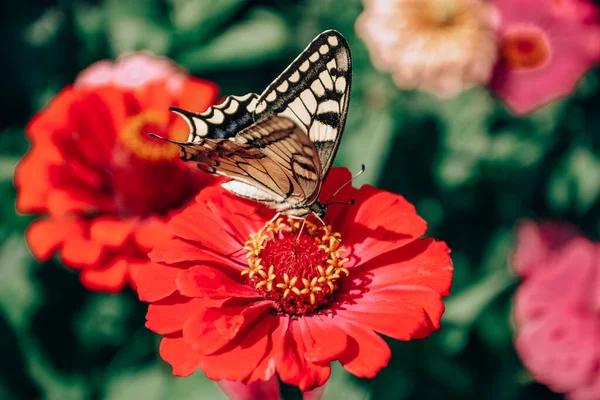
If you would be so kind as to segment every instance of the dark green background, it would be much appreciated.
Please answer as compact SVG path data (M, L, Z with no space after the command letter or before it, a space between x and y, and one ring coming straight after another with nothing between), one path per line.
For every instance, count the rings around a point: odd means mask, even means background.
M588 73L572 96L524 117L514 117L483 88L473 89L450 101L440 101L427 94L398 91L387 75L374 71L363 43L355 36L353 24L361 9L360 0L253 1L237 0L111 0L103 1L8 1L0 5L0 74L2 81L0 132L0 399L200 399L218 396L217 388L200 373L186 379L171 377L169 367L157 357L158 337L143 327L145 308L130 290L117 295L91 293L80 287L77 274L52 261L41 265L32 259L22 235L31 219L14 213L13 167L29 147L22 132L29 118L84 68L98 59L113 58L125 50L147 49L173 58L195 75L218 83L223 95L261 91L322 29L338 28L349 40L354 59L353 91L346 131L336 163L357 171L363 162L368 166L363 181L406 196L429 223L431 235L447 241L454 252L455 278L441 330L424 341L390 342L394 354L389 366L373 380L356 380L335 364L326 399L557 399L562 397L533 382L513 350L510 310L516 283L506 263L514 244L514 224L521 218L557 217L575 222L597 241L600 231L600 112L599 68ZM287 398L298 396L291 388L286 388Z

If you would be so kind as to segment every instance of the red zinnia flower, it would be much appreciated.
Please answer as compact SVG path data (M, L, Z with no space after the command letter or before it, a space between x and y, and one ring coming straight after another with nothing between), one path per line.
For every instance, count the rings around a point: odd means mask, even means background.
M501 58L495 69L491 83L492 88L516 114L528 113L548 103L571 93L579 80L592 66L600 60L600 24L596 7L589 0L494 0L493 3L498 11Z
M515 296L514 312L517 334L515 340L515 347L524 364L536 380L557 392L565 393L569 400L596 400L600 398L600 320L598 313L600 306L600 244L592 242L581 235L575 227L565 223L543 223L538 225L528 221L521 224L518 231L516 250L512 260L516 272L524 279Z
M432 239L418 239L426 232L426 223L417 215L413 206L400 196L368 186L358 189L346 187L339 196L343 199L355 198L356 203L353 207L332 206L328 213L329 227L307 221L302 229L302 221L283 218L264 224L269 218L257 214L258 205L240 199L215 186L202 191L193 203L169 222L169 230L174 238L155 247L149 257L158 264L139 271L137 283L140 299L151 302L147 316L147 328L164 335L160 348L161 356L172 365L174 375L187 376L199 368L211 379L250 383L269 380L276 372L282 381L307 390L323 385L330 375L330 361L339 360L345 369L359 377L373 377L388 361L391 355L387 343L375 332L401 340L425 337L438 328L444 308L441 297L449 294L453 269L446 244ZM324 185L322 199L326 199L351 176L346 169L333 169Z
M148 263L147 253L156 242L168 238L164 227L168 216L193 198L206 179L204 174L179 161L177 148L147 137L152 132L185 139L187 130L185 123L167 110L174 105L201 112L212 104L217 94L217 87L209 82L188 77L170 63L167 72L165 59L142 54L122 58L114 64L112 74L108 74L107 61L101 64L106 75L103 83L94 78L95 65L84 71L75 84L62 90L47 107L35 116L27 127L27 135L31 142L31 148L17 168L14 180L18 190L17 209L23 213L46 214L43 218L33 222L26 233L29 246L37 259L45 260L58 250L65 265L81 270L81 280L86 287L96 290L117 291L123 288L134 269Z

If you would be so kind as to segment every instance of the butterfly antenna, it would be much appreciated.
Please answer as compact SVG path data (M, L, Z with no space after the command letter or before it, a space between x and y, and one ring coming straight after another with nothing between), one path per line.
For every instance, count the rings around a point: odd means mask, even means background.
M328 205L346 205L351 206L355 204L355 200L353 199L348 200L350 201L344 202L332 202L326 204Z
M148 136L164 141L181 146L187 144L184 142L180 142L169 139L158 135L153 133L150 133Z
M354 180L364 173L366 168L364 164L362 164L361 170L357 173L349 180L339 187L334 193L325 203L326 205L335 204L349 204L347 203L330 203L330 202L340 191ZM352 204L354 204L353 201L352 199Z

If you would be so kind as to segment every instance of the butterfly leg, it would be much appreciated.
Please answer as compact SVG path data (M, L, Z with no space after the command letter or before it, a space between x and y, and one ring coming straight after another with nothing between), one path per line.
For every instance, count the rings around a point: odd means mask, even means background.
M323 221L323 220L318 214L313 212L313 215L321 222L324 227L328 225Z
M300 229L296 240L296 244L298 243L300 238L301 234L303 231L305 224L306 220L304 217L302 220L302 224Z

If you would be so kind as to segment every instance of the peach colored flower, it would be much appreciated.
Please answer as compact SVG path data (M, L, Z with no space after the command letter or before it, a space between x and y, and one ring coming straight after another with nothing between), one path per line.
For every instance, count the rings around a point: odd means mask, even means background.
M593 242L578 234L576 229L568 224L548 223L538 225L526 221L518 230L516 251L513 260L514 270L524 278L515 296L514 315L517 331L515 346L520 358L536 380L557 392L565 393L568 400L600 400L600 318L598 312L600 308L600 244Z
M373 63L378 69L391 73L396 84L403 89L411 89L418 88L430 91L441 97L450 97L471 86L488 82L497 56L496 35L493 26L493 12L486 2L479 0L364 0L365 10L356 23L357 34L367 43Z
M510 109L517 114L526 114L548 103L571 93L575 88L580 78L596 63L600 61L600 27L598 9L589 0L495 0L494 5L499 16L500 60L495 69L491 83L491 87L507 104Z

